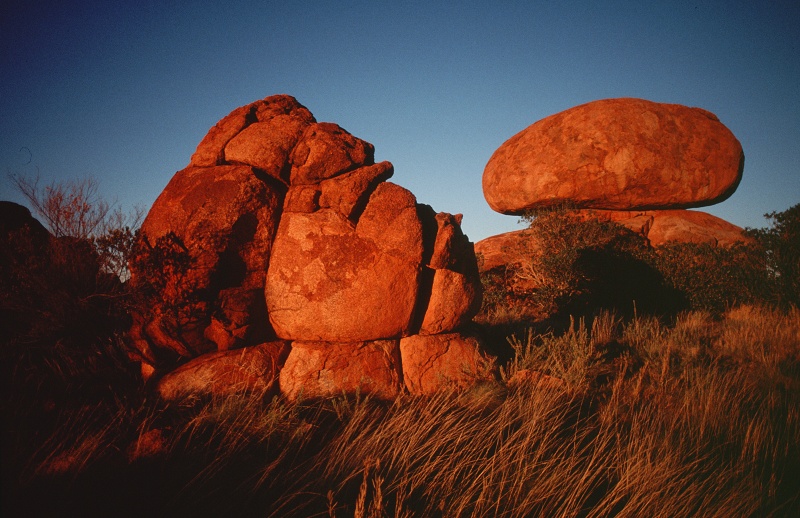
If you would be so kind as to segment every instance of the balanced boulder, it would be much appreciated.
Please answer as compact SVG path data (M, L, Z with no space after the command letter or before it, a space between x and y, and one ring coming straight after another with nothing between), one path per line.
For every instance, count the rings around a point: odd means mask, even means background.
M483 176L483 189L486 200L494 210L506 214L520 214L530 210L562 205L584 208L623 210L656 209L681 209L714 204L731 195L741 179L744 157L740 143L715 115L702 109L629 98L595 101L546 117L515 135L497 149L487 164Z

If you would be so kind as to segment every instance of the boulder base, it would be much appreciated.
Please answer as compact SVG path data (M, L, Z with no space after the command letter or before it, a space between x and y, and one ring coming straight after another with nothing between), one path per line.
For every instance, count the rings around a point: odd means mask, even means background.
M482 345L477 338L458 333L431 335L414 335L400 339L400 350L405 386L412 395L429 395L444 389L462 389L481 381L494 379L494 362L482 352Z
M338 342L294 342L290 353L280 374L280 390L289 400L308 399L358 394L371 395L380 399L391 400L400 393L400 360L397 340L381 340L375 341L346 343Z
M159 381L157 389L161 397L166 400L175 400L191 395L202 395L223 396L246 391L250 392L269 393L275 389L278 374L289 352L289 342L276 341L236 350L215 352L198 357L166 375Z

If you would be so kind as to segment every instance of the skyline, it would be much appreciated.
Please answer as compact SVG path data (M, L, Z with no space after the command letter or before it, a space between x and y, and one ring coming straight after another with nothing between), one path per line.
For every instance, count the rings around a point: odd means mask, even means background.
M741 142L745 153L744 177L736 192L720 205L698 208L741 226L764 227L764 213L785 210L800 201L800 145L800 63L798 56L800 7L787 2L668 2L646 6L628 2L542 4L522 2L407 3L349 2L342 7L323 2L300 4L268 2L157 2L148 0L131 7L121 2L37 2L6 6L0 20L0 54L5 80L0 87L0 162L5 174L0 184L0 198L22 202L6 174L40 175L44 183L95 176L104 196L126 208L138 204L148 209L175 172L186 166L199 141L214 124L237 107L274 94L292 94L322 122L333 122L376 147L376 161L389 160L395 165L393 180L439 212L464 213L463 230L473 241L521 227L517 217L494 214L482 196L481 175L492 153L511 136L546 116L599 98L630 97L701 107L716 114Z

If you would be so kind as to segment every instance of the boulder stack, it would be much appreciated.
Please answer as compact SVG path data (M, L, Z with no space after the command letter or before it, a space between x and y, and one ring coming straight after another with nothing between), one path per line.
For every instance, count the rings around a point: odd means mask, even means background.
M473 246L460 229L461 216L439 213L417 201L411 192L386 180L394 173L390 162L374 163L374 147L334 124L317 122L308 110L288 95L272 96L237 109L213 127L199 145L187 168L177 173L154 204L142 227L143 252L132 264L132 279L155 295L149 308L137 315L131 336L146 371L161 370L207 353L263 344L292 343L280 372L279 388L290 398L332 395L357 391L391 399L402 390L405 370L401 355L401 338L445 334L448 341L462 343L460 357L450 362L469 367L487 362L475 340L457 331L480 309L481 289ZM438 374L438 385L462 382L465 370L444 369ZM404 384L413 393L430 391L431 384ZM425 339L406 346L409 351L427 347ZM280 346L268 357L284 362Z

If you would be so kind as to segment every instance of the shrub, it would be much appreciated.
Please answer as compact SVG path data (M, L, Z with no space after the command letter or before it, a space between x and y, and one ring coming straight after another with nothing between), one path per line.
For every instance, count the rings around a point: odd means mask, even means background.
M740 243L728 247L689 243L669 243L651 251L648 255L648 259L663 277L667 285L683 295L689 308L707 310L719 315L729 308L737 305L769 301L772 296L764 262L757 243Z
M576 212L563 209L540 212L527 216L540 248L532 257L528 268L538 271L543 283L533 296L549 313L582 314L595 311L600 308L615 309L625 314L632 314L635 306L640 311L667 313L683 307L683 297L663 281L662 275L648 260L650 252L642 236L614 222L587 218Z
M782 212L772 212L765 215L770 221L770 226L765 229L747 229L747 233L759 242L763 250L767 273L774 287L776 301L783 306L800 306L800 204L797 204Z

